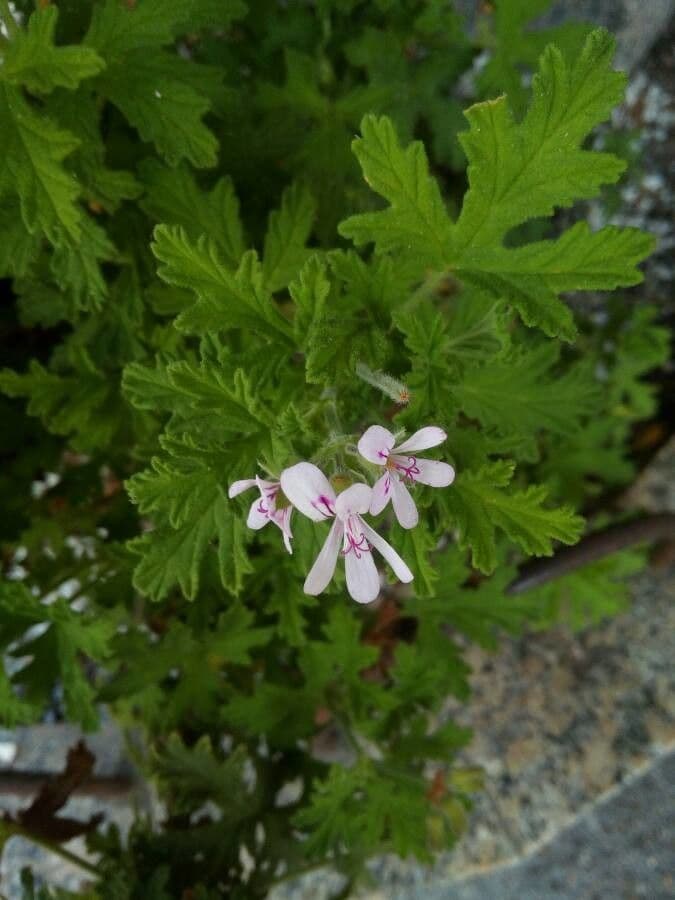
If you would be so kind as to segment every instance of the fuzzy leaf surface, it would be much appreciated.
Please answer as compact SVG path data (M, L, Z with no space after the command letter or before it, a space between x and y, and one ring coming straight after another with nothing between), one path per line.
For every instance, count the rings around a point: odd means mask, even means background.
M73 90L85 79L95 76L105 67L105 62L92 48L80 46L56 46L54 42L58 11L56 5L49 5L32 12L25 30L18 30L3 51L3 61L0 70L0 78L13 85L22 85L31 92L45 95L58 86Z
M580 536L585 522L568 507L550 509L545 506L547 492L545 486L532 486L523 491L508 489L515 468L509 461L499 461L485 466L477 471L467 471L459 474L451 492L445 494L443 500L450 515L460 529L460 546L471 549L474 566L487 574L495 569L497 562L495 537L497 529L502 531L527 554L546 556L552 554L554 539L572 545Z

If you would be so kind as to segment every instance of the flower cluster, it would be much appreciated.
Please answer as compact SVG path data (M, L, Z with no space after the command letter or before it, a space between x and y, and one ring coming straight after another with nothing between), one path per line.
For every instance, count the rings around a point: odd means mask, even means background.
M453 467L444 462L420 458L415 454L443 443L447 436L443 430L434 426L422 428L397 447L394 435L382 426L372 425L358 441L358 451L365 460L384 468L384 472L372 487L364 483L353 484L338 495L329 481L317 466L308 462L301 462L284 470L279 481L267 481L258 477L234 482L229 489L229 496L234 497L250 488L257 488L260 496L251 505L247 521L249 528L260 529L271 521L281 530L286 548L291 553L291 517L293 508L316 522L332 520L332 525L325 542L305 581L304 589L307 594L319 595L332 579L340 553L344 557L347 588L353 599L360 603L368 603L376 599L380 590L379 575L372 554L374 548L384 557L402 582L412 582L413 574L395 549L363 519L364 514L378 515L391 502L396 517L403 528L413 528L419 521L418 511L407 486L417 483L438 487L450 486L455 474Z

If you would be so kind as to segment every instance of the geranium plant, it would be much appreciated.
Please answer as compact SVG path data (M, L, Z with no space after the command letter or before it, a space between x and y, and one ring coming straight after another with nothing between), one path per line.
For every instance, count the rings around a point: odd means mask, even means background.
M438 716L448 693L470 700L459 634L491 648L500 632L595 621L623 602L618 579L641 565L641 554L625 552L540 589L513 596L506 590L523 560L575 542L596 526L594 498L632 478L626 441L633 423L653 413L652 390L641 377L665 358L667 338L648 307L623 297L604 299L602 322L571 292L607 292L637 284L654 240L636 229L608 227L593 232L583 218L561 232L554 215L620 179L623 160L593 149L587 138L621 100L626 76L614 70L612 36L577 24L541 33L525 26L546 5L538 0L502 0L477 31L490 54L488 67L471 67L481 49L446 1L86 0L10 4L0 0L0 268L8 298L3 308L2 546L0 707L5 724L37 722L46 711L96 730L104 703L126 733L139 772L158 792L161 812L156 824L140 813L128 836L97 822L81 824L92 855L82 862L91 897L264 897L277 882L326 864L345 874L345 897L371 855L386 851L427 860L456 841L478 778L455 759L471 733ZM4 837L20 834L62 853L67 835L53 809L37 828L35 811L3 822ZM70 761L91 771L83 748ZM535 71L529 88L519 75L528 65Z

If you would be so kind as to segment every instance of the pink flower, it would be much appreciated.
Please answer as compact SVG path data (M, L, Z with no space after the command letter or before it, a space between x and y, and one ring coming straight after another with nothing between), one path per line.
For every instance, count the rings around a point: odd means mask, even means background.
M421 429L395 448L395 435L377 424L367 429L358 442L359 453L370 462L385 467L386 471L374 485L370 509L371 514L379 514L391 499L396 517L404 528L413 528L418 522L419 516L414 501L406 487L405 482L426 484L435 487L446 487L453 482L455 475L453 467L441 461L422 459L412 454L438 445L446 440L447 435L441 428L430 426Z
M380 590L379 574L372 556L372 548L377 549L390 565L399 579L404 582L412 582L413 574L397 552L361 518L369 510L373 490L365 484L354 484L337 496L324 474L313 464L301 462L282 472L281 483L284 493L298 510L314 521L334 520L325 542L304 584L305 592L312 595L321 594L333 577L341 545L345 564L347 588L353 599L360 603L368 603L376 599Z
M257 530L261 529L270 521L279 527L282 532L285 545L288 552L292 554L291 540L293 536L290 525L292 506L277 509L276 504L278 495L281 490L281 484L277 481L266 481L256 476L256 478L236 481L229 487L228 496L232 498L253 487L257 487L261 496L251 504L247 521L248 528Z

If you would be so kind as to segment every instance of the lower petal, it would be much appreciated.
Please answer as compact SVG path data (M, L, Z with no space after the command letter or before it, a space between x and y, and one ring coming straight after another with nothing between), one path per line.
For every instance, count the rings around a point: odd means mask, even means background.
M455 475L455 469L450 465L440 461L421 459L417 458L416 463L419 472L414 475L414 481L434 487L445 487L450 485L454 481Z
M257 486L257 482L256 479L245 479L239 480L231 484L228 490L228 497L232 498L253 487Z
M290 507L283 511L282 530L284 542L287 550L289 554L292 554L292 550L291 541L293 538L291 527L291 522L292 508Z
M403 528L409 529L414 527L418 524L419 518L417 509L413 499L403 482L397 478L392 478L392 489L393 491L392 502L396 518Z
M377 549L389 564L400 581L407 583L413 580L413 574L407 565L394 548L371 528L367 523L362 521L361 524L362 529L369 543Z
M265 526L270 519L268 512L263 500L261 498L257 498L251 505L247 519L247 526L252 529L258 530Z
M317 558L304 583L304 592L311 595L318 595L326 588L333 576L343 536L343 526L341 521L336 519L333 523L325 542Z
M377 480L373 487L370 508L370 514L376 515L382 512L390 500L392 492L392 479L390 474L387 472Z
M370 603L376 599L380 591L380 581L378 572L370 550L357 552L352 549L345 556L345 567L347 588L351 597L359 603Z
M291 541L293 537L290 525L292 507L288 507L282 510L276 510L273 514L272 519L282 532L284 543L289 554L292 554L292 550Z

